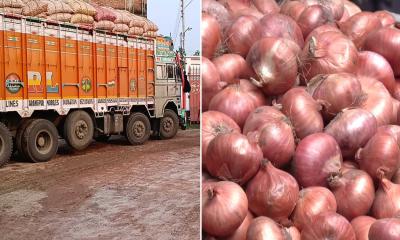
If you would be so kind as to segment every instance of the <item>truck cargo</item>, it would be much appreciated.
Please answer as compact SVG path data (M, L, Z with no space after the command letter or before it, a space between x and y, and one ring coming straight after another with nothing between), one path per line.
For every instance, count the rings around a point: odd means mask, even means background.
M0 92L0 166L8 161L13 150L17 150L23 157L34 162L49 161L57 152L59 137L63 138L74 150L82 150L90 144L93 138L104 140L115 134L124 134L131 144L144 144L152 134L165 140L174 137L179 127L181 111L181 79L177 74L177 66L171 40L163 37L151 38L123 35L83 28L75 25L51 22L44 20L0 14L0 73L4 82Z

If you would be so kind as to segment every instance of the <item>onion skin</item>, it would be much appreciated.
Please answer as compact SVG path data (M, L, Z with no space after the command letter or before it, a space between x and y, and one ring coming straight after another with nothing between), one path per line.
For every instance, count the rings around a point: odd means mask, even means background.
M207 112L209 103L213 96L214 96L221 90L226 86L226 83L221 81L220 78L218 71L215 66L208 58L204 57L202 57L202 69L201 67L202 75L202 110Z
M276 13L280 11L280 7L278 5L275 0L252 0L252 2L257 9L262 13L265 15L268 14Z
M378 220L371 225L368 237L369 237L369 240L383 240L381 239L390 240L396 240L400 239L400 219L398 218L389 218L385 219L382 219Z
M332 239L339 240L356 240L355 233L350 223L342 216L336 213L332 212L325 212L315 217L311 223L307 224L301 233L301 239L310 240Z
M247 135L250 140L257 142L261 149L263 153L264 158L272 162L276 167L281 168L287 165L291 160L294 154L295 150L295 140L293 135L293 131L290 125L286 122L281 120L282 121L271 121L265 124L261 127L259 131L252 132Z
M400 146L400 126L396 125L383 125L385 126L380 126L377 131L380 132L384 132L391 135L396 141L399 146Z
M206 155L209 143L217 136L220 134L235 133L240 133L241 131L240 127L236 123L235 121L225 114L220 112L214 111L208 111L203 113L202 114L202 142L202 152L203 164L205 163Z
M203 15L205 13L215 18L218 22L221 28L222 29L223 29L230 23L231 19L230 13L228 11L220 2L213 0L202 0L202 11Z
M221 238L218 239L220 240L246 240L247 231L249 226L253 220L254 218L253 214L250 212L248 212L246 217L238 229L235 230L233 234L227 237Z
M300 231L307 225L317 216L325 212L336 212L337 208L337 204L335 198L333 194L328 188L314 186L312 187L303 188L299 193L299 198L297 201L296 206L293 212L291 217L294 224Z
M314 36L314 37L319 35L325 32L334 32L341 33L340 29L334 24L325 24L323 25L318 27L313 30L308 36L303 36L306 38L305 41L305 42L309 42L310 38Z
M320 5L313 5L305 8L301 15L299 17L297 21L302 31L303 36L308 36L314 29L327 23L332 19L332 16L330 16L328 10L327 12L326 8Z
M349 170L344 173L329 178L329 184L330 188L335 196L337 204L337 212L348 219L349 221L358 216L366 215L371 207L374 201L375 193L374 183L371 177L365 172L361 170Z
M254 73L243 57L237 54L224 54L212 60L216 68L219 73L221 81L232 84L233 83L237 83L240 78L246 79L254 76Z
M286 39L291 40L297 44L302 49L304 45L304 40L302 32L300 28L295 21L291 18L287 16L282 14L277 13L275 14L269 14L264 16L260 21L261 28L260 30L261 38L269 37L282 38Z
M298 1L284 1L281 7L280 13L291 17L293 20L297 21L301 14L306 7L304 4Z
M215 18L211 16L206 14L202 14L201 34L202 44L202 56L210 59L214 57L215 52L221 41L221 28L218 22Z
M248 116L244 125L243 130L243 134L247 135L249 132L256 131L260 130L260 129L264 124L275 121L286 121L287 117L281 112L276 108L271 106L261 106L256 109L251 113Z
M394 217L397 217L400 212L400 198L399 200L400 192L400 185L393 183L389 180L385 178L383 178L380 183L378 190L376 192L376 196L373 204L371 210L371 215L378 219Z
M338 21L342 18L344 11L344 1L342 0L301 0L302 2L306 4L306 6L319 5L324 7L328 10L330 15L333 16L334 19L332 20L336 20Z
M368 237L369 230L371 226L376 220L376 219L369 216L361 216L354 218L351 222L351 224L353 228L356 235L356 239L359 240L369 240Z
M383 177L391 179L398 167L399 169L400 154L400 150L395 139L390 135L386 133L382 132L377 132L368 142L365 147L359 150L356 155L356 161L359 163L360 169L365 171L376 181Z
M356 75L360 77L365 76L363 77L368 77L373 78L377 80L383 84L390 93L394 93L395 84L395 80L393 71L389 63L385 58L378 54L373 52L367 51L363 51L359 53L359 59L358 57L359 64L357 68Z
M389 62L392 67L395 76L400 76L400 51L397 51L400 45L400 30L394 28L386 27L378 30L369 34L365 41L363 49L366 50L375 52L381 55Z
M397 117L400 107L400 101L397 101L399 100L393 98L392 100L393 106L392 105L393 112L392 110L391 124L399 124L399 123L398 119L399 121L398 115Z
M359 50L364 44L365 40L370 33L377 30L382 27L381 21L374 13L368 12L361 12L356 14L351 17L344 23L340 24L340 28L342 32L350 38L354 43Z
M396 79L395 84L394 90L392 95L396 100L400 101L400 80L398 79Z
M391 15L388 11L382 10L381 11L377 11L374 13L380 20L383 27L390 27L394 26L394 25L396 21L392 14Z
M303 78L309 80L319 74L328 74L344 72L354 73L356 69L358 60L358 52L353 42L344 35L342 33L329 31L330 32L322 32L321 34L310 37L308 41L306 42L300 57L302 63L301 66L300 72Z
M250 210L258 216L267 216L280 223L286 223L295 206L299 193L299 187L295 179L288 173L278 169L273 166L272 163L266 160L262 164L260 170L252 180L248 182L246 189L246 193L249 203Z
M234 19L238 18L242 16L252 16L257 18L258 20L262 18L264 15L256 9L254 8L244 8L246 9L242 9L235 12L232 17Z
M393 177L392 178L392 182L396 184L400 184L400 168L398 169L397 169Z
M295 130L297 138L302 139L311 134L323 131L324 123L321 115L319 111L321 110L321 106L308 94L304 88L297 87L291 89L284 94L281 100L282 107L282 111L290 120Z
M223 181L219 182L208 182L202 184L202 227L208 234L219 237L227 236L233 233L243 222L248 212L248 201L245 193L240 186L232 182Z
M208 172L213 176L223 180L228 180L243 185L256 174L259 169L261 161L263 157L261 150L257 144L248 140L247 137L239 133L232 133L228 134L221 134L215 137L210 143L207 150L205 162Z
M324 132L332 136L337 142L341 149L342 157L350 159L354 159L356 153L358 149L364 146L368 141L377 131L377 122L374 116L369 112L365 110L357 108L352 109L346 109L335 118L329 124L325 129Z
M230 117L242 128L245 122L248 115L258 107L266 104L265 98L263 94L254 86L246 80L240 80L239 84L233 84L229 85L213 97L210 102L209 106L209 110L219 111L224 113Z
M339 22L344 22L354 15L362 11L361 10L355 3L354 3L348 0L344 0L344 12L342 17Z
M284 228L284 233L286 237L286 239L291 240L301 240L301 235L299 231L296 227L292 226L288 228Z
M338 74L318 75L312 79L308 84L307 90L313 97L316 100L323 106L323 111L325 119L331 119L337 114L344 109L350 107L355 106L362 96L363 94L361 85L355 75L347 73L336 73Z
M340 170L342 162L342 156L339 147L334 138L327 134L323 133L317 133L310 135L300 141L296 149L295 155L292 164L294 175L300 186L304 187L315 186L322 186L324 187L328 186L327 181L328 177L332 175L337 174Z
M282 240L286 240L286 239L280 227L271 219L267 217L262 216L254 219L251 223L248 229L247 236L247 240L263 240L267 239Z

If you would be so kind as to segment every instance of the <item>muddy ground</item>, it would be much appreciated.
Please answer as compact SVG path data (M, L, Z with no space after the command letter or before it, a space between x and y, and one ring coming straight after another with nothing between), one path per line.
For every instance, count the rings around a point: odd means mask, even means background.
M34 164L14 161L0 170L0 239L155 239L159 240L178 239L199 239L199 171L199 130L179 131L176 138L167 141L153 140L142 146L129 146L123 138L113 138L107 143L93 143L87 150L77 153L72 152L64 145L60 147L58 157L47 163Z

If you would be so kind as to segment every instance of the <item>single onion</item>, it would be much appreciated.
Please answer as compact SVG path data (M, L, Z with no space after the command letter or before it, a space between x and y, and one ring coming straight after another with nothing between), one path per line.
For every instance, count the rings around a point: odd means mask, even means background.
M259 216L267 216L280 223L287 223L289 215L292 213L299 195L299 187L295 179L288 173L274 167L270 161L264 160L259 171L254 178L249 181L246 188L246 193L249 203L249 207L252 212Z
M329 120L333 118L337 114L344 109L349 107L356 106L363 94L361 85L356 76L352 74L346 73L336 73L338 74L319 75L315 76L308 84L307 90L313 97L316 100L323 106L324 117Z
M259 21L256 17L250 16L241 16L234 21L230 27L227 32L227 36L226 43L231 53L238 54L246 58L248 52L253 44L260 38L260 25Z
M219 74L215 66L208 58L204 57L202 57L202 69L201 67L202 75L202 110L207 112L209 103L213 96L214 96L222 89L226 86L226 83L221 81L220 78Z
M214 55L217 48L220 43L221 39L221 29L219 24L217 20L213 17L207 14L202 14L201 34L202 42L202 56L209 58L213 58Z
M217 20L222 29L223 29L228 25L231 20L231 17L228 11L221 3L214 0L202 0L202 12L212 16L213 17Z
M254 73L249 65L248 65L243 57L237 54L224 54L212 60L220 76L222 82L231 83L237 83L238 79L242 78L247 79L254 76Z
M324 132L332 136L337 142L341 149L342 156L349 159L354 159L356 153L358 149L364 146L372 136L376 133L377 129L377 122L374 116L369 112L365 110L357 108L352 109L347 109L337 115L337 117L331 121L327 127L325 128Z
M204 231L211 235L219 237L228 236L232 234L242 223L246 217L248 210L248 201L245 193L241 187L233 182L223 181L219 182L208 182L202 184L202 227Z
M339 147L334 138L327 134L323 133L317 133L310 135L300 141L296 149L293 164L293 169L294 175L300 186L304 187L315 186L328 186L327 181L329 176L339 173L342 162L342 156Z
M286 239L291 240L301 240L301 236L300 232L296 227L292 226L291 227L285 228L283 229L284 233L284 234L286 237Z
M252 2L257 9L262 13L265 15L268 14L277 13L281 10L275 0L252 0Z
M343 240L356 240L355 233L350 223L342 216L336 213L332 212L325 212L315 217L312 222L308 223L305 227L301 233L301 239L314 240L328 239Z
M359 50L363 45L365 40L370 33L377 30L382 27L381 21L374 13L368 12L361 12L356 14L351 17L344 23L340 24L340 28L342 32L350 38Z
M396 141L399 146L400 146L400 126L396 125L383 125L385 126L380 126L377 131L380 132L386 132L386 133L391 135Z
M280 168L286 166L291 160L294 154L295 150L295 141L292 128L286 121L279 120L277 121L271 121L266 123L260 127L259 131L250 132L247 136L251 140L258 143L263 153L264 158L265 158L272 162L276 167Z
M302 51L301 56L300 73L307 81L319 74L327 74L345 72L354 73L356 69L358 60L358 52L353 42L341 33L332 31L327 32L322 32L321 34L310 37Z
M301 49L304 45L304 40L302 32L300 28L295 21L291 18L287 16L282 14L277 13L275 14L268 14L263 17L260 21L261 29L260 27L261 38L268 37L283 38L291 40L297 44Z
M244 124L248 115L258 107L266 104L264 95L254 86L250 82L246 80L240 80L239 84L233 84L229 85L213 97L210 102L209 106L209 110L213 110L222 112L229 116L242 128Z
M354 169L356 170L349 170L344 173L333 176L329 178L329 186L335 196L337 204L337 212L348 219L349 221L356 217L367 214L373 203L375 195L375 190L373 181L369 175L364 171Z
M368 237L369 230L371 226L376 220L376 219L369 216L361 216L354 218L351 222L351 224L355 232L357 240L369 240Z
M396 240L400 239L400 219L398 218L389 218L385 219L381 219L376 221L371 225L368 236L370 240Z
M384 218L397 217L400 212L400 184L396 184L385 178L383 178L380 183L381 184L376 192L376 196L371 209L371 215L378 219Z
M253 214L250 212L248 212L246 217L240 226L234 232L234 233L227 237L218 238L218 240L246 240L247 231L249 226L253 220L254 218Z
M394 26L394 25L396 21L392 14L391 15L388 11L382 10L381 11L377 11L374 13L380 20L383 27L389 27Z
M247 137L239 133L231 133L227 134L221 134L215 137L209 144L206 154L205 164L209 173L213 176L221 179L235 182L241 185L245 184L250 179L256 174L259 169L261 160L263 159L262 151L256 143L249 141Z
M305 42L309 42L312 36L313 37L317 36L325 32L334 32L341 33L340 29L335 25L337 24L332 24L328 23L330 24L325 24L314 29L308 36L303 36L306 38L305 41Z
M296 137L301 139L313 133L322 132L324 126L322 117L319 111L321 110L321 106L307 93L305 89L298 87L291 89L284 94L281 100L282 107L282 111L290 120L294 128L296 133Z
M390 93L394 93L395 84L395 80L393 71L389 63L385 58L378 54L373 52L368 51L364 51L359 53L359 59L358 57L359 64L357 68L356 75L359 76L363 76L373 78L383 83L386 88Z
M365 147L359 150L356 155L356 160L360 164L360 169L366 171L374 180L378 180L384 176L390 179L392 177L399 166L400 160L400 150L395 139L391 135L384 132L377 132L368 142Z
M381 55L389 62L392 67L395 76L400 76L400 51L398 51L400 44L400 30L394 28L388 27L384 27L368 35L363 48L367 50L375 52Z
M280 13L291 17L293 20L297 21L300 16L305 8L306 6L302 3L298 1L284 1L281 6L281 8Z
M287 239L283 233L281 228L271 219L267 217L261 216L256 218L251 222L251 223L248 229L247 236L247 240L263 240L267 239L280 240L285 240Z
M344 1L342 0L301 0L302 2L306 4L306 6L319 5L327 9L328 12L329 10L331 17L332 15L334 19L332 20L337 20L337 21L341 19L343 15L344 11Z
M249 132L261 130L259 129L265 124L274 121L286 121L287 117L281 112L276 108L271 106L261 106L256 109L251 113L248 116L244 125L243 130L243 134L247 135Z
M334 194L328 189L324 187L319 187L316 186L312 187L303 188L299 193L299 198L297 201L296 206L293 212L291 217L294 224L300 231L307 225L317 216L325 212L336 212L337 208L337 205Z
M299 26L302 30L303 36L307 36L316 28L332 21L332 17L325 7L320 5L313 5L305 8L301 15L299 17L297 21Z

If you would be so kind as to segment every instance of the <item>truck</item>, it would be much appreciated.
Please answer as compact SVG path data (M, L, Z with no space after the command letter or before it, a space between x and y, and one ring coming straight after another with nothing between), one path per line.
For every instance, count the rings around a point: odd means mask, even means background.
M152 136L163 139L169 139L175 136L180 125L184 124L181 104L182 88L182 80L178 73L181 72L171 39L167 37L148 38L139 36L120 35L65 23L51 22L42 19L4 14L0 14L0 74L3 87L0 90L0 166L6 164L15 150L21 157L32 162L44 162L50 160L57 153L59 138L63 138L73 150L82 150L88 147L93 140L105 141L112 135L125 135L129 143L133 145L143 144Z

